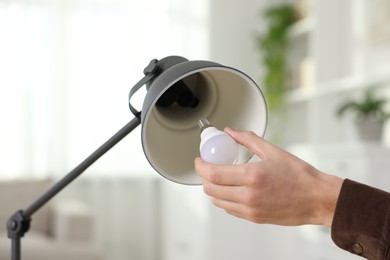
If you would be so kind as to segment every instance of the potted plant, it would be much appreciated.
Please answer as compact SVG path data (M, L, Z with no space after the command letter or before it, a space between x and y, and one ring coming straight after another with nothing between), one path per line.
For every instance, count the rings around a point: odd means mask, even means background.
M389 119L390 115L385 109L385 106L388 101L387 99L375 96L372 88L370 88L365 91L361 100L349 100L344 103L340 105L337 111L337 115L340 117L349 112L355 114L355 121L357 125L358 132L362 140L367 141L380 141L382 136L383 126L386 120Z

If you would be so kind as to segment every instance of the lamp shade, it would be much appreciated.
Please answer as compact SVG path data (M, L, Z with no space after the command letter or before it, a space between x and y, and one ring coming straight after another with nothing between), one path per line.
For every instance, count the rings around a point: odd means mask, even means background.
M149 162L156 171L164 177L172 181L183 184L192 185L202 184L194 168L194 160L199 154L200 130L197 123L199 119L206 118L216 127L222 129L227 126L242 130L249 130L261 136L265 133L267 118L267 111L265 99L260 89L251 78L239 70L209 61L190 61L178 56L169 56L157 62L159 72L148 85L148 90L143 105L141 115L142 130L141 135L144 152ZM253 153L245 149L240 154L239 161L243 162L249 160Z

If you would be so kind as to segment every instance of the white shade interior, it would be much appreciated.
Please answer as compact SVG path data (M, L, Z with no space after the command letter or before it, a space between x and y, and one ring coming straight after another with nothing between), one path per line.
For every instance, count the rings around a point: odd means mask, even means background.
M200 130L197 123L200 118L207 118L216 128L223 129L226 125L241 130L250 130L261 136L265 133L267 118L267 111L264 98L258 86L246 75L234 69L224 67L201 68L180 77L188 85L200 101L196 108L184 108L177 106L162 108L154 106L143 122L143 141L145 154L152 165L159 173L168 179L178 183L194 185L201 183L199 178L194 169L194 160L199 154ZM248 160L252 153L246 151L241 154L241 161Z

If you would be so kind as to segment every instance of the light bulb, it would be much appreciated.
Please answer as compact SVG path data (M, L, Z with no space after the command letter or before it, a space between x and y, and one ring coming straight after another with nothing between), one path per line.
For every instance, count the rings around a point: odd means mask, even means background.
M232 137L223 131L219 130L215 127L211 125L207 119L200 119L198 124L201 129L200 155L203 160L210 163L217 164L235 164L237 160L238 154L238 146Z

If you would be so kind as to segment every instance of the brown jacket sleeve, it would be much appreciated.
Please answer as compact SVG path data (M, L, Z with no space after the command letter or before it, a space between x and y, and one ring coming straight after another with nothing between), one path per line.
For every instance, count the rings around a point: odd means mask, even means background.
M343 249L371 260L390 260L390 193L374 188L346 179L343 183L337 204L332 226L332 238L335 244Z

